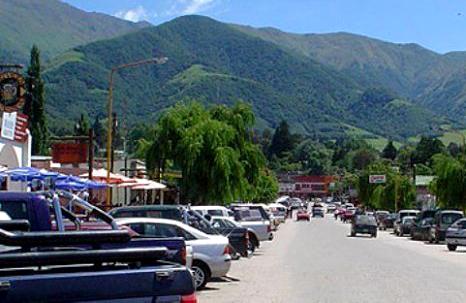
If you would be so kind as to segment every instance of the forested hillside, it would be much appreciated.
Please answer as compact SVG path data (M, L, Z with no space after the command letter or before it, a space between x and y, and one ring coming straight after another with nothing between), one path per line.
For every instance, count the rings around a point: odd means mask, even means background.
M330 137L342 135L346 124L367 128L398 137L415 134L430 129L423 126L438 122L429 115L422 117L426 120L422 127L414 127L406 132L388 131L380 121L390 121L390 115L385 120L373 115L363 120L353 115L351 108L357 104L366 88L332 67L326 66L298 53L286 50L272 43L245 33L226 24L204 17L190 16L179 18L159 26L146 29L110 40L100 41L76 48L56 59L46 73L49 101L48 109L57 126L67 122L68 117L76 117L84 111L92 116L104 113L108 74L111 67L123 63L160 55L169 56L169 60L164 66L148 66L122 71L118 75L115 85L116 112L123 112L122 103L125 99L131 104L125 111L131 123L154 118L161 110L181 100L196 99L206 103L233 103L240 99L252 104L259 118L259 127L273 127L284 118L298 132ZM410 119L419 119L401 106L393 108L390 113Z

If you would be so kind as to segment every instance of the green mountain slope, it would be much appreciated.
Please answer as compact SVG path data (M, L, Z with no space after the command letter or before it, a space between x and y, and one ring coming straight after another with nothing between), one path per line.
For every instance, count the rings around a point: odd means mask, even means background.
M398 138L430 130L424 127L413 127L406 133L397 130L389 131L385 128L393 115L402 116L409 121L415 112L395 108L382 120L379 116L371 115L363 119L356 118L351 110L359 101L365 89L350 78L332 68L319 63L307 57L245 33L231 26L205 17L191 16L179 18L159 26L145 29L120 37L78 47L53 60L45 75L49 100L48 110L57 126L85 112L92 116L102 114L105 110L108 73L113 66L162 54L170 58L164 66L146 66L122 71L117 75L115 83L115 111L126 113L129 123L152 120L162 110L180 100L196 99L206 103L232 103L240 99L252 104L259 118L259 127L274 127L282 119L286 119L296 131L328 137L335 137L344 134L345 123L362 128L380 129L379 134L385 133ZM432 115L425 115L426 123L437 123ZM122 109L122 102L126 99L129 105L126 109Z
M0 62L27 62L28 56L31 46L35 43L39 46L45 59L51 58L61 52L73 47L102 39L110 38L133 31L149 25L145 23L133 23L99 13L88 13L57 0L0 0Z
M386 87L406 98L410 98L412 102L435 112L439 112L460 123L466 123L465 113L466 99L462 92L466 90L466 79L461 75L466 65L466 52L455 52L442 55L429 50L415 44L398 44L347 33L317 34L308 34L302 35L283 32L272 28L255 28L236 25L231 26L251 35L271 42L283 48L333 67L349 76L363 87Z

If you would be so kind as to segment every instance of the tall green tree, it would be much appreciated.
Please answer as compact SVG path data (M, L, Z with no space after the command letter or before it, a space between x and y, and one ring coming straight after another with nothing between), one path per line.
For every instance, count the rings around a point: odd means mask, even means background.
M178 104L163 114L156 125L152 144L146 148L146 159L148 167L154 176L158 176L165 171L165 166L170 163L182 172L181 187L182 197L186 202L199 203L222 203L231 202L239 199L252 201L259 196L258 189L270 183L271 179L263 176L262 172L265 168L265 158L259 146L252 142L252 129L255 119L251 107L241 102L230 108L222 105L207 109L197 102L186 105Z
M97 149L101 148L105 145L106 133L104 128L98 116L96 116L92 126L95 140Z
M28 90L27 98L24 110L24 113L29 116L29 126L32 137L32 154L36 155L39 154L43 155L48 153L49 137L45 112L45 94L44 83L41 76L41 71L40 52L37 46L35 45L31 48L30 63L27 73L26 83Z
M417 145L413 155L413 163L421 163L429 165L431 164L432 157L436 154L441 153L445 151L445 147L443 143L437 138L422 137L420 141Z
M394 142L390 140L385 147L382 152L382 157L386 159L395 160L395 159L397 156L397 150L393 143Z
M290 132L288 123L284 120L282 120L275 130L270 146L269 151L269 155L271 156L275 155L279 157L283 156L285 152L291 151L293 148L293 140L292 136Z
M438 199L439 205L444 208L458 208L463 210L466 209L466 166L465 159L456 159L450 156L442 154L438 154L433 157L433 165L436 178L434 183L431 187Z

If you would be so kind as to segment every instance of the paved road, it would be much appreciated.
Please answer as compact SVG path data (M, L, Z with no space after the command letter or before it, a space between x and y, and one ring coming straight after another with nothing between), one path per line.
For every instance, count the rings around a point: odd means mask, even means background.
M361 237L354 238L348 237L349 226L328 217L324 219L316 219L309 223L288 221L276 234L276 238L273 242L265 243L258 253L251 259L244 259L234 262L228 278L209 284L208 289L199 293L199 303L247 302L252 303L265 302L270 303L277 302L359 302L408 302L439 302L443 303L466 302L466 249L454 253L448 252L444 245L428 245L403 238L399 238L385 232L380 232L377 239Z

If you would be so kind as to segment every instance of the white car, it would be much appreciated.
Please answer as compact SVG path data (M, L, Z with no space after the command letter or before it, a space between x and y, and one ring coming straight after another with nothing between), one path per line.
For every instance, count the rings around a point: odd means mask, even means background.
M273 236L271 222L265 218L265 211L261 212L258 206L243 205L241 206L235 206L233 210L235 213L235 221L241 224L242 227L250 229L254 231L259 241L268 241L273 239Z
M213 216L211 219L211 223L214 228L247 228L248 232L248 256L252 255L256 249L260 247L260 243L259 238L256 234L254 230L243 226L238 222L229 217Z
M229 271L231 264L231 258L228 238L220 235L208 235L198 230L179 221L154 218L122 218L116 220L118 225L124 225L139 231L144 230L143 235L162 238L177 237L181 237L185 239L186 245L192 247L192 271L195 284L197 289L201 289L208 283L211 278L217 278L225 276Z
M268 207L271 212L276 220L281 223L284 223L286 219L287 209L286 207L281 204L277 203L270 203L272 204L268 204Z
M203 216L208 215L212 216L229 217L233 217L234 213L230 210L223 206L217 206L213 205L211 206L192 206L191 209L197 212Z

